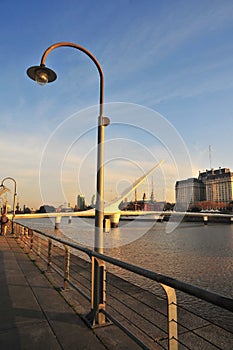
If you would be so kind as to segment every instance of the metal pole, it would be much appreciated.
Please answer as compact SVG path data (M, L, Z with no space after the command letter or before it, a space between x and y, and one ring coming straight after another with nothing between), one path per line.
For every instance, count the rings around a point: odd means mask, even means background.
M41 72L44 68L48 74L49 69L45 67L45 62L48 55L54 49L61 47L70 47L75 48L85 53L95 64L98 70L100 79L99 113L98 122L98 133L97 156L97 172L96 195L95 224L95 239L94 250L99 253L103 253L103 232L104 210L104 130L107 125L109 125L109 119L104 116L104 75L101 66L95 56L82 46L68 42L60 42L54 44L47 48L42 56L40 67L32 67L28 69L29 77L36 81L35 73L39 68ZM92 284L93 282L92 291L92 307L91 311L87 316L88 322L92 326L96 323L101 324L105 324L105 317L103 314L99 318L99 312L104 306L102 301L106 298L104 297L105 289L105 267L105 263L96 259L94 261L94 267L92 275ZM53 79L48 81L52 81L56 79L56 75L53 71Z

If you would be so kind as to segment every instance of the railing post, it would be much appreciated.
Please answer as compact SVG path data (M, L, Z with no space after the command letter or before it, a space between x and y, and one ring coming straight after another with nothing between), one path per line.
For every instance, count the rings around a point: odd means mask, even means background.
M20 245L23 241L24 229L24 228L22 225L20 228Z
M17 239L20 240L20 239L21 225L19 224L17 224Z
M14 238L15 236L15 224L13 220L12 222L12 232Z
M21 225L19 224L17 224L17 238L20 243L21 237Z
M23 245L25 246L25 239L26 231L26 227L23 227L22 238Z
M70 250L68 246L64 245L65 252L64 259L64 286L63 284L64 290L68 287L69 276L70 270Z
M40 256L41 254L41 240L38 234L37 239L37 243L38 241L37 246L37 256Z
M33 231L34 230L30 229L28 231L30 239L30 253L34 252L33 251L33 242L34 244L33 239Z
M92 256L91 258L92 262L92 275L91 306L91 310L89 314L85 318L90 327L94 328L96 325L101 326L106 325L106 318L105 314L100 311L107 309L106 308L106 271L105 262ZM103 283L99 283L97 289L96 286L97 285L95 282L96 279L103 281Z
M24 227L23 234L23 246L25 249L27 238L28 232L28 228L26 227Z
M17 225L14 221L14 232L13 237L16 237L16 233L15 232L17 228Z
M168 349L171 350L178 350L178 337L177 316L177 303L176 292L174 288L161 284L166 293L167 300L167 304L168 324Z
M47 267L47 271L51 271L52 254L52 240L50 239L48 239L48 258Z
M14 225L14 236L12 237L17 238L18 228L18 226L15 222Z

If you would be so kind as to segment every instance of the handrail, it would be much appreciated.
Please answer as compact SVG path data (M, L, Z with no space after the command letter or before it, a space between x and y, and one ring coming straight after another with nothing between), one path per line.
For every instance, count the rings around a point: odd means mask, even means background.
M124 262L75 243L66 238L57 236L14 222L15 227L14 236L18 241L23 243L22 249L26 249L33 261L38 261L38 266L48 272L56 272L63 280L63 287L58 288L61 292L67 290L68 286L73 288L74 293L70 300L70 292L67 300L73 302L81 296L75 292L80 293L89 303L90 310L88 314L82 315L83 320L91 327L95 327L90 320L90 316L93 310L93 282L92 275L93 267L97 260L103 263L101 272L104 274L103 299L100 305L99 314L106 319L105 326L112 322L117 326L129 337L144 350L153 349L155 344L164 349L173 350L178 350L179 345L191 349L190 345L195 343L194 337L198 337L198 341L204 345L209 344L221 350L221 340L231 349L233 331L225 325L225 320L223 326L217 322L211 320L213 316L211 311L208 318L192 311L192 305L190 310L177 303L176 290L190 295L213 304L222 308L221 313L225 310L233 312L233 299L203 289L155 272ZM165 290L166 298L162 296L141 288L110 272L106 280L105 262L157 282ZM83 259L74 253L75 249L85 254L92 260L88 264L88 269L83 269ZM216 326L222 333L220 339L215 339ZM57 283L52 277L48 273L48 278ZM224 311L224 316L227 320L229 315ZM181 313L177 314L179 305ZM184 337L188 339L184 344ZM71 254L71 247L74 254ZM206 314L203 308L202 313ZM196 323L198 318L198 328ZM187 337L187 331L190 336Z
M233 299L201 288L197 286L189 284L167 276L140 267L108 256L104 254L101 254L90 249L69 241L65 239L53 236L53 235L33 229L33 231L50 239L52 239L58 242L79 250L87 254L90 258L93 257L97 258L109 263L125 269L132 272L155 281L161 284L166 285L180 291L208 302L220 307L226 310L233 312ZM19 224L24 227L28 227L21 224Z

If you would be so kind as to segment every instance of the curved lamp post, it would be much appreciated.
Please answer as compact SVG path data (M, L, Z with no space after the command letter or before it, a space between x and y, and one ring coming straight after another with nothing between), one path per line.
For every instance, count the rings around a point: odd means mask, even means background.
M104 129L110 122L108 118L104 116L104 75L101 66L95 57L86 49L76 44L68 42L60 42L54 44L47 48L42 56L40 66L33 66L27 69L27 75L41 85L55 81L57 77L56 73L45 65L46 58L50 52L59 47L71 47L79 50L85 53L95 64L98 70L100 79L99 113L98 122L97 168L96 200L95 219L95 250L99 253L103 253L103 233L104 211ZM105 316L99 312L101 308L105 308L105 301L104 280L105 268L104 263L94 258L94 271L92 275L92 282L94 286L92 298L92 309L90 313L87 317L88 322L93 326L97 323L101 324L105 323Z
M14 223L15 213L16 197L17 194L16 189L17 186L16 181L14 178L10 177L7 177L3 179L0 186L1 187L5 188L4 183L6 180L10 180L14 182L14 189L13 202L13 206L12 223L12 233L14 233Z

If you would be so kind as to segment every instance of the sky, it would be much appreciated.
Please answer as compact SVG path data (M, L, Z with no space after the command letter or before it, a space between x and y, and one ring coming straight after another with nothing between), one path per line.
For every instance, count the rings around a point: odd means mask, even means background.
M183 0L170 1L150 0L122 0L114 1L100 0L12 1L0 0L1 7L0 36L1 49L0 54L1 83L0 106L1 123L0 134L1 179L11 177L16 180L18 200L21 207L25 205L31 208L37 208L44 203L57 206L64 203L76 204L77 194L84 193L89 204L95 191L96 157L96 142L99 94L99 75L94 63L81 51L67 47L57 48L47 56L46 64L58 74L57 81L41 87L27 77L26 71L29 66L39 65L42 54L51 45L58 42L71 42L86 48L96 57L102 68L105 79L105 112L111 122L105 130L105 193L106 201L112 200L158 162L164 160L162 164L138 191L139 200L145 191L148 197L153 189L156 200L174 201L174 181L198 176L198 172L211 168L226 167L233 169L232 146L233 124L233 1ZM7 180L3 183L12 190L7 202L12 201L13 181Z

